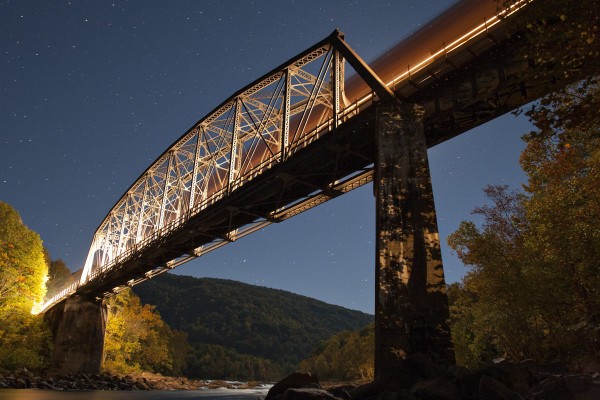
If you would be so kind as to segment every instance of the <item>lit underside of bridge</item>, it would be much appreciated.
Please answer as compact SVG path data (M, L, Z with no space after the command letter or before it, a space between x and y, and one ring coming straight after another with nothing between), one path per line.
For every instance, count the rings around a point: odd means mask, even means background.
M512 32L501 23L503 18L516 11L527 2L521 1L507 11L489 19L413 66L401 67L385 85L345 42L342 34L337 32L257 80L232 96L193 126L152 164L125 193L104 219L95 233L80 281L54 295L35 311L41 313L74 293L103 298L158 275L273 223L282 221L372 181L375 150L375 105L393 95L402 101L421 105L425 110L424 124L429 148L511 110L531 99L522 76L523 66L518 64L507 65L506 60L514 51L513 43L507 40ZM357 75L345 85L349 67Z

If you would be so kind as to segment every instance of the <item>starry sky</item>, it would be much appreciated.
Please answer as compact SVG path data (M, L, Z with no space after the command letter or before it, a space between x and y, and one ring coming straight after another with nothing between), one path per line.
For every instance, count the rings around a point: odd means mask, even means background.
M83 266L96 227L128 187L168 147L192 125L237 90L327 36L337 27L346 34L346 40L367 63L451 5L453 0L405 0L383 1L368 0L162 1L76 1L0 0L0 199L18 210L25 224L39 233L53 259L62 258L73 271ZM374 312L374 200L370 184L296 217L253 234L176 269L177 274L223 278L287 290L365 312ZM524 146L519 137L531 129L525 118L507 115L429 150L429 155L447 282L459 281L466 269L445 245L446 238L464 219L478 220L469 212L483 203L482 188L488 184L505 184L518 189L525 179L517 160Z

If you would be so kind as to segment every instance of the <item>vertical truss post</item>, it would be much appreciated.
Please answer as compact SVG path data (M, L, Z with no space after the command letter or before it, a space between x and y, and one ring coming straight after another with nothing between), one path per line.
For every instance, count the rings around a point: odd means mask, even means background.
M160 230L163 226L166 207L168 196L170 174L174 155L172 151L169 155L167 169L165 173L165 179L163 189L163 194L161 203L160 214L157 230Z
M199 127L197 134L197 141L195 151L193 172L191 181L190 196L188 208L188 211L191 211L195 203L195 190L197 177L199 170L200 161L201 141L202 127Z
M107 253L106 260L106 264L108 264L115 258L115 254L114 237L113 231L110 231L108 236L107 245L106 244L107 248L106 255Z
M280 158L283 162L287 156L287 150L289 143L290 118L291 114L290 112L291 106L291 72L289 68L286 68L285 73L285 86L283 110L283 123L281 139L281 153Z
M452 347L448 322L449 314L435 209L422 119L423 111L421 107L411 104L397 104L389 102L377 105L377 124L376 133L377 149L375 165L376 171L374 182L376 197L376 273L375 318L375 380L389 387L409 387L422 377L415 365L422 365L422 359L427 359L432 366L445 368L454 363L454 353Z
M79 280L80 285L81 284L85 283L89 275L90 275L93 264L93 260L96 250L97 241L97 237L95 236L94 236L88 255L85 262L83 271Z
M118 242L117 249L117 254L120 254L123 248L126 241L123 236L124 236L127 220L128 220L127 215L128 215L127 210L129 206L130 198L131 197L130 193L127 193L125 200L125 202L124 211L122 216Z
M141 232L143 225L145 211L147 198L148 184L148 177L146 174L144 185L142 199L140 207L140 213L136 230L136 239L135 241L136 245L141 242L142 238L141 237Z
M235 177L237 171L238 151L239 131L240 127L241 111L241 100L238 96L235 106L234 125L232 133L232 137L229 168L228 183L228 194L233 190L233 185Z
M337 128L339 124L340 101L341 93L341 82L343 82L341 63L343 62L338 51L332 46L332 55L333 59L332 72L332 81L333 103L333 114L334 128Z
M98 263L98 265L100 268L105 264L108 253L107 249L108 245L107 246L108 238L108 232L102 235L102 238L100 242L101 243L99 249L101 250L101 254Z
M179 158L177 157L177 153L173 153L173 163L176 173L176 182L175 186L176 190L175 195L178 199L176 200L183 199L184 187L182 180L180 164ZM177 206L175 210L176 216L174 220L179 221L181 214L182 207L186 207L187 205L186 203L184 206L183 201L176 201Z

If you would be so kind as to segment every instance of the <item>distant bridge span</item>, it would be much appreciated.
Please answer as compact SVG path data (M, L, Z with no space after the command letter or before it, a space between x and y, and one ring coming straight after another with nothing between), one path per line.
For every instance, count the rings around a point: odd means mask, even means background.
M498 13L494 1L463 0L379 59L369 66L345 43L343 34L336 32L234 94L189 129L142 174L112 208L95 233L80 281L58 293L40 308L58 315L66 311L65 300L71 296L86 299L102 299L168 270L275 222L285 220L335 197L375 180L377 211L376 378L382 381L397 380L399 370L409 377L397 350L412 347L411 332L402 331L412 320L423 319L430 328L441 332L434 345L415 351L435 353L433 360L448 364L454 362L445 319L448 313L426 149L453 137L535 99L549 90L547 83L531 76L523 54L527 46L509 15L529 8L530 1L522 0ZM61 371L86 370L90 367L70 367L63 356ZM419 292L412 292L411 273L419 282ZM413 311L409 318L403 310L408 303ZM58 317L54 317L55 332L60 332ZM349 67L356 73L346 80Z

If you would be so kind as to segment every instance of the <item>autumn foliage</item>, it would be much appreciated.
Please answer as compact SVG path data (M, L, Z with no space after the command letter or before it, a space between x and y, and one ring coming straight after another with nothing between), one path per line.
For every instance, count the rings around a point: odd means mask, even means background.
M185 334L171 329L161 318L154 306L148 304L142 305L139 298L128 288L107 301L109 312L105 341L105 357L103 365L103 370L114 373L129 373L145 371L161 373L167 375L181 375L186 364L186 357L189 350Z
M485 219L481 227L466 221L448 238L448 242L469 269L461 285L454 285L449 292L452 302L453 332L458 362L471 367L496 355L516 361L529 358L541 361L563 361L580 370L597 368L600 357L600 230L597 225L600 220L600 90L596 78L590 77L544 99L528 110L526 114L537 129L524 136L527 146L521 157L521 164L529 179L522 193L510 192L507 187L489 187L484 191L492 204L474 210Z
M579 370L590 370L599 367L600 353L600 193L600 57L600 3L593 0L531 2L527 20L518 16L516 21L530 45L526 55L533 74L544 76L549 83L579 80L567 87L551 88L552 92L529 107L525 113L536 129L525 135L526 148L521 156L521 166L529 178L521 193L502 186L490 186L484 190L490 204L473 211L484 219L480 227L472 222L463 222L447 240L469 270L462 282L449 287L453 337L459 364L472 367L498 356L516 361L528 358L540 361L562 361Z
M374 324L370 324L359 331L345 331L335 335L329 339L321 343L314 351L311 357L301 362L299 370L315 373L320 379L336 381L371 381L374 377Z
M30 313L34 303L41 301L46 292L45 283L48 270L41 239L38 234L26 227L23 223L18 213L8 204L0 202L0 367L10 369L18 367L25 367L36 370L42 369L48 364L51 347L51 337L49 331L41 318Z

